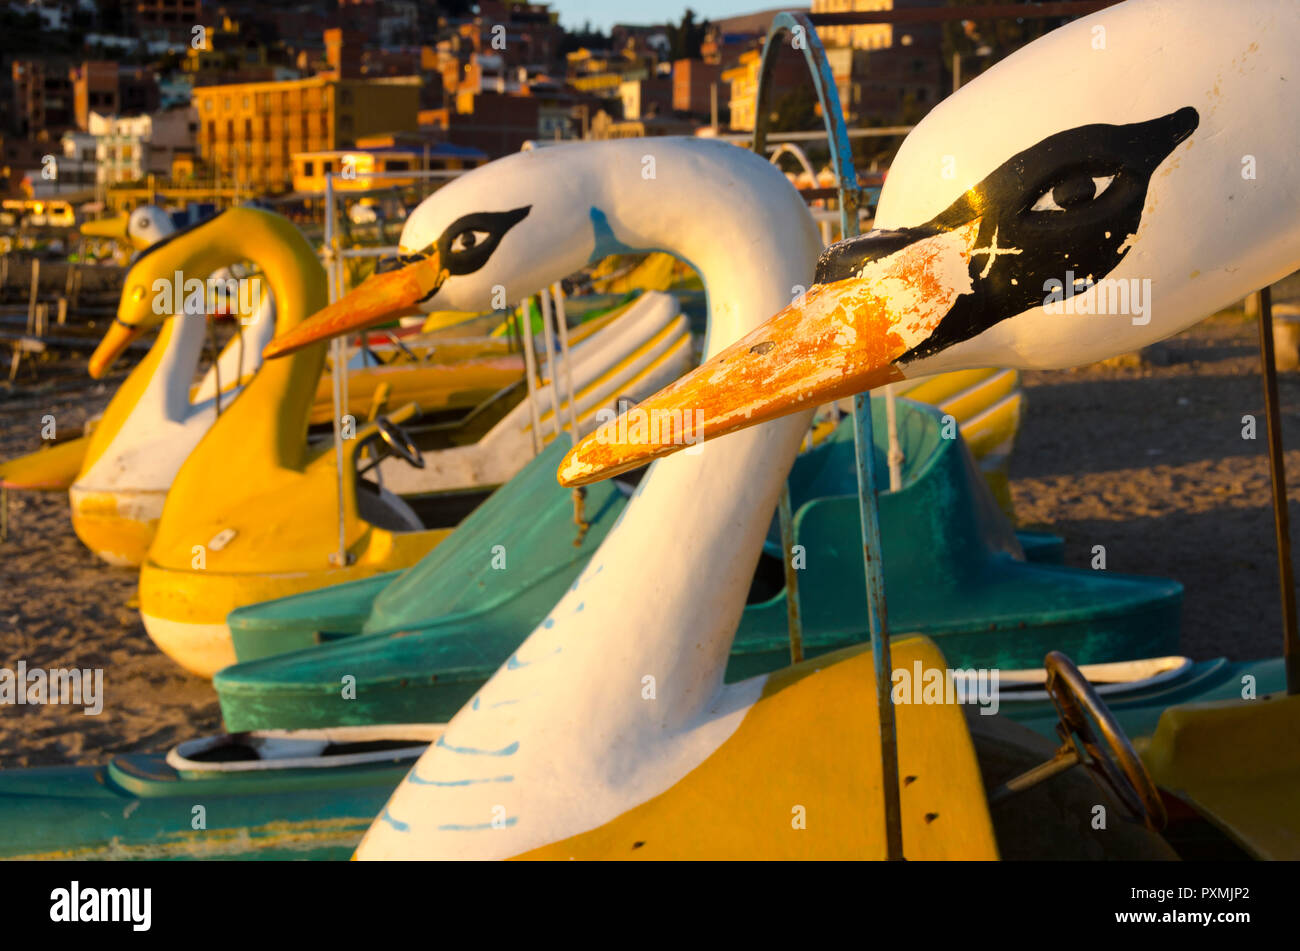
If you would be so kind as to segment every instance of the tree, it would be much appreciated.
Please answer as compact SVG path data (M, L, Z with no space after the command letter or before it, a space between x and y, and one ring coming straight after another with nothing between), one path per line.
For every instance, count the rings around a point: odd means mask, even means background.
M684 59L699 59L701 55L701 47L710 25L709 21L705 20L697 24L695 21L696 13L687 7L679 26L675 26L670 23L666 25L670 44L670 56L671 60Z

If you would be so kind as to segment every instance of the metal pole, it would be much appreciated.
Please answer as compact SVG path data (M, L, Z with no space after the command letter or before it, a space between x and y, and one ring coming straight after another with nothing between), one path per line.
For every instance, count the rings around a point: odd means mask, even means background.
M887 415L888 443L888 462L890 481L890 491L896 491L901 488L902 479L901 474L901 464L904 458L898 437L896 399L894 384L890 384L885 387L885 396Z
M869 397L866 393L854 396L854 432L869 623L874 663L874 684L879 728L886 852L887 860L903 859L896 721L892 698L892 662L888 632L874 460L874 439ZM761 57L753 147L760 155L765 154L771 81L781 33L803 36L802 49L817 92L826 126L831 162L839 184L842 239L858 236L861 193L835 79L814 26L805 14L782 12L775 16Z
M342 358L342 350L339 339L335 338L331 344L333 364L331 368L333 424L336 466L338 542L338 550L328 558L331 563L341 567L348 565L346 543L346 511L344 493L342 430L342 401L339 374L339 365ZM333 173L327 173L325 184L326 209L324 230L327 281L329 302L333 303L337 298L337 270L335 265L334 228L335 208L333 190Z
M797 570L793 564L794 535L788 480L782 488L778 504L778 509L784 572L787 597L787 614L791 659L792 663L799 663L805 660L802 639L801 604L799 596Z
M869 394L859 393L854 398L855 443L870 633L874 662L874 675L880 735L887 859L902 860L901 798L899 786L897 736L894 706L892 700L892 660L888 633L874 464L874 447Z
M536 371L536 362L534 350L534 341L531 328L531 312L528 298L521 303L518 314L521 325L521 331L525 357L526 383L532 423L532 439L536 456L541 453L543 446L540 428L540 419L536 399L535 375Z
M546 371L549 377L549 385L554 421L554 430L557 438L562 432L560 392L557 366L554 356L554 348L552 344L553 326L551 302L549 290L543 287L538 296L542 313L543 329L543 342L546 359Z
M563 288L560 282L555 282L552 287L561 353L561 359L565 375L566 391L570 413L570 424L572 445L576 446L578 441L578 415L573 382L572 368L567 333L567 319L565 308Z
M555 308L555 318L558 329L562 368L564 373L569 410L571 445L576 446L578 441L578 415L573 383L572 366L567 334L567 316L565 310L563 284L557 281L552 284L551 290ZM574 522L577 529L574 546L580 546L590 526L585 517L586 487L575 487L572 492L572 498L574 510ZM552 386L559 386L553 373Z
M335 369L335 373L340 381L340 405L341 413L347 414L350 408L349 377L347 370L349 355L348 335L344 334L339 338L341 353L341 361ZM344 296L348 290L346 263L343 255L339 254L334 257L337 269L335 284L338 299ZM363 335L367 332L363 329L359 332ZM379 470L376 468L376 476L379 477Z
M1284 455L1275 361L1270 287L1259 290L1259 329L1267 424L1270 468L1284 633L1283 652L1287 694L1292 697L1300 693L1300 632L1297 621L1297 607L1292 557Z

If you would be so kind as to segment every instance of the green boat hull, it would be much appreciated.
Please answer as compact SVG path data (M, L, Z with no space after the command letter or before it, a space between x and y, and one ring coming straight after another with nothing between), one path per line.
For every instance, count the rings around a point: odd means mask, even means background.
M408 760L331 769L289 769L239 775L188 774L175 771L158 755L117 756L105 767L38 768L0 771L0 858L127 859L347 859L412 764ZM1162 712L1170 705L1241 697L1243 677L1252 676L1258 697L1285 689L1282 658L1233 663L1222 659L1197 663L1174 680L1104 698L1124 729L1140 748L1149 739ZM1056 718L1049 701L1014 702L1003 698L998 712L1053 740ZM203 804L207 829L194 829L194 805Z
M52 767L0 771L0 858L69 860L177 859L347 859L391 793L410 769L410 761L332 769L296 769L252 773L191 776L171 768L160 755L125 755L99 767Z
M588 487L584 515L590 526L582 539L575 539L571 493L555 484L554 472L565 447L558 441L468 517L455 533L410 570L238 609L228 618L239 662L214 677L228 730L447 721L509 656L573 583L625 507L630 489L611 480ZM1174 581L1081 570L1023 560L1017 536L990 498L960 438L943 438L942 416L930 406L898 400L898 431L904 454L902 489L881 494L879 507L891 632L925 634L938 642L952 666L1014 668L1039 667L1048 650L1062 650L1082 665L1177 653L1182 587ZM851 428L847 421L826 443L800 456L789 479L794 522L805 654L811 657L869 639ZM789 664L787 606L777 532L774 524L734 644L726 679L733 682ZM873 400L879 471L886 471L884 401ZM1024 546L1047 558L1060 551L1055 539L1024 535Z

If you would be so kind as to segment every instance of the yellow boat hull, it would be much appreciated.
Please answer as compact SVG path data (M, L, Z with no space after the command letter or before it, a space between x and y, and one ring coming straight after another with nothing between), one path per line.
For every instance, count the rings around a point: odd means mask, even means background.
M226 616L237 607L336 585L411 566L451 533L449 528L397 534L371 528L369 543L357 560L345 567L332 566L322 556L320 570L271 572L223 572L218 569L168 567L146 558L141 568L139 592L142 618L149 636L167 656L193 674L209 679L219 670L236 660Z
M140 490L105 492L83 490L74 486L68 491L74 531L85 546L100 559L114 566L137 566L142 563L154 538L162 512L166 494L166 490Z
M87 435L57 443L0 464L0 486L6 489L28 491L60 491L68 489L72 485L81 469L91 437Z
M522 378L522 359L504 357L449 365L385 367L355 371L349 375L349 412L361 421L391 411L395 407L415 402L427 411L470 408ZM71 518L76 535L89 550L109 564L117 566L141 566L156 534L167 490L85 491L74 486L76 471L61 488L70 488ZM333 413L331 382L327 375L320 382L310 418L312 424L329 423ZM87 437L13 461L32 459L26 470L17 470L28 482L42 456L54 456L63 445L74 446L80 466L89 442ZM73 458L72 449L58 454L67 461Z

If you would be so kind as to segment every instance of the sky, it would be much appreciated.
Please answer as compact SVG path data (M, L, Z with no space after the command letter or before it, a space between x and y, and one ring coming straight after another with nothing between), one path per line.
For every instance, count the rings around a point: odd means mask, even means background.
M606 32L614 23L645 24L656 24L670 21L679 23L687 6L695 11L698 19L716 19L751 13L782 6L782 0L569 0L568 0L550 0L551 7L559 12L560 23L568 29L581 28L585 21L590 20L592 26Z

